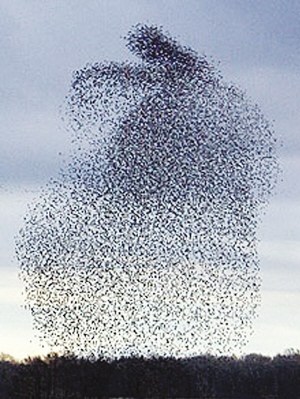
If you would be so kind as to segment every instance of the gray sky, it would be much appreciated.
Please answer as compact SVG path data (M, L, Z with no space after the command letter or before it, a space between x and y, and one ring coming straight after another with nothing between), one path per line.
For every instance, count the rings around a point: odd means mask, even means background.
M20 227L27 203L32 199L40 186L58 173L63 157L58 153L68 154L71 139L67 131L63 129L58 110L67 92L73 70L95 61L133 59L125 47L122 38L134 23L145 22L161 25L184 44L219 61L223 77L240 85L261 108L268 119L272 120L283 145L280 151L280 159L283 170L282 179L266 213L263 217L259 233L261 242L259 247L263 280L262 301L259 317L255 323L255 332L245 352L277 353L291 347L300 347L300 319L297 315L300 304L300 254L298 249L300 242L300 185L298 176L300 168L300 140L298 132L300 121L299 105L300 82L299 68L300 60L300 2L296 0L170 0L75 0L71 2L59 0L0 0L0 42L1 46L0 115L1 120L0 143L0 259L0 350L18 356L41 352L32 332L30 315L22 308L21 285L17 278L18 266L14 258L14 236Z

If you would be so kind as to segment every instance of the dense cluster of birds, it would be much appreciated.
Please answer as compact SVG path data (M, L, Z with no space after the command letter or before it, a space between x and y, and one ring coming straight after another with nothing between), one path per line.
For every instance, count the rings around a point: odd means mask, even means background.
M26 302L32 314L39 336L53 347L83 355L99 355L109 358L136 355L192 356L201 353L229 353L242 347L247 341L259 301L260 281L256 242L256 229L260 213L275 185L277 172L276 141L272 128L259 109L239 88L225 82L211 60L181 45L156 26L137 25L126 35L127 46L140 62L106 62L89 65L76 72L65 105L64 117L74 136L74 149L71 161L56 180L50 182L30 209L17 239L17 253L25 286Z

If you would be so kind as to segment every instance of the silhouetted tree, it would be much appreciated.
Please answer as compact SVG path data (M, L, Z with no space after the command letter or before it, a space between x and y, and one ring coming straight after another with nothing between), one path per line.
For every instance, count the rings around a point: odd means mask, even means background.
M300 352L291 352L271 358L254 354L248 355L243 358L203 356L179 359L162 357L156 358L130 357L110 361L102 359L91 359L79 358L72 355L59 356L55 354L50 354L43 358L39 357L29 358L20 363L5 355L0 356L0 399L92 399L112 397L151 398L162 398L171 397L176 398L231 399L300 399Z

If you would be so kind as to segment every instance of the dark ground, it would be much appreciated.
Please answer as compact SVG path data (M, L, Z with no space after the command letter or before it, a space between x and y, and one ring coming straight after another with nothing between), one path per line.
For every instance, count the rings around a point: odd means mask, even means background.
M12 398L29 399L90 399L116 397L129 398L195 398L218 399L300 399L300 351L284 355L278 355L272 358L254 354L241 358L204 356L183 359L165 358L123 358L112 361L107 361L103 359L80 359L73 356L59 356L55 354L51 354L44 358L36 357L27 359L22 362L17 362L4 356L0 360L0 399Z

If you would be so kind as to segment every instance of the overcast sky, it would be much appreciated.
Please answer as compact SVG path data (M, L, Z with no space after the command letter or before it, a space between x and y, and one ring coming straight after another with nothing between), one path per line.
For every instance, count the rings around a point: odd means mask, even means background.
M22 307L22 286L17 277L18 265L14 258L14 237L21 225L26 206L49 179L57 174L64 158L59 153L68 154L71 139L60 120L59 109L68 90L72 72L89 62L132 59L126 49L122 38L133 24L145 22L161 25L184 44L212 57L217 61L225 79L236 83L246 90L253 101L257 102L269 120L273 121L278 136L282 142L280 160L283 171L276 195L271 200L267 213L263 216L259 232L260 242L259 249L263 281L262 304L254 326L255 331L245 352L256 352L274 354L291 347L300 348L300 319L298 310L300 306L300 226L300 190L299 173L300 169L299 108L300 78L299 72L300 56L300 2L296 0L125 0L44 0L0 0L0 41L1 45L0 114L1 121L0 148L0 350L19 357L34 353L41 353L42 349L35 340L30 316Z

